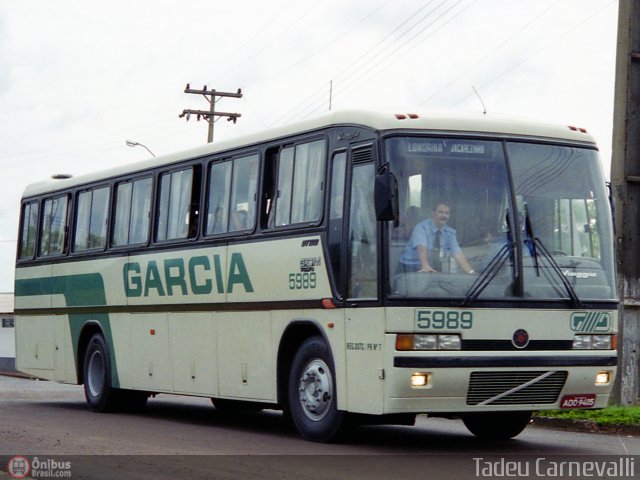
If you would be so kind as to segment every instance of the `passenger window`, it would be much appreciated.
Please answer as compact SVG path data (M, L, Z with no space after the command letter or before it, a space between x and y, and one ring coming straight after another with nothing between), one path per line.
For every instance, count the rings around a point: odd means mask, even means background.
M296 146L296 157L293 190L293 196L296 200L292 206L291 223L310 222L316 222L320 219L322 210L322 194L324 186L325 146L325 141L316 141L311 143L303 144Z
M151 204L152 182L152 178L145 178L137 180L118 184L116 188L116 200L114 229L112 241L112 246L120 246L134 244L146 243L148 238Z
M78 195L76 221L75 226L74 249L75 252L93 249L100 249L106 246L109 193L109 187L105 187L83 192Z
M255 223L257 191L257 183L259 164L259 155L251 155L210 165L209 185L207 209L206 234L210 235L221 234L230 232L251 230Z
M257 191L258 163L259 159L258 154L245 157L234 159L234 168L232 185L231 208L229 227L229 231L239 231L253 229L256 209Z
M321 217L324 186L324 171L326 158L324 139L312 142L299 144L294 147L286 147L281 150L278 161L277 188L275 203L275 226L285 226L290 224L318 222Z
M19 258L23 259L34 258L36 247L36 237L38 217L39 208L38 207L38 202L31 202L24 205L22 215L22 228L20 240L20 253Z
M162 174L160 178L160 192L156 240L161 241L187 238L191 233L192 237L198 230L190 228L190 224L197 218L194 214L197 209L197 199L192 198L193 188L193 168Z
M207 209L206 235L210 235L226 233L228 225L228 204L231 181L232 165L232 161L226 161L211 165L209 173L209 185Z
M293 170L294 154L295 152L293 147L289 147L282 150L279 157L277 198L276 202L276 226L282 226L290 223L291 213L291 206Z
M64 253L68 199L66 195L45 200L44 204L41 228L42 235L40 244L39 255L43 256L54 255Z

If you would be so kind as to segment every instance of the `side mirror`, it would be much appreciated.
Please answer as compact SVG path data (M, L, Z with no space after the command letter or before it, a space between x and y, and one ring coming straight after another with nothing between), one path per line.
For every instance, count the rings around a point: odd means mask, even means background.
M376 215L377 220L382 221L394 221L394 227L397 227L399 223L399 212L398 189L397 180L389 168L388 162L380 168L375 178L374 191L374 199Z

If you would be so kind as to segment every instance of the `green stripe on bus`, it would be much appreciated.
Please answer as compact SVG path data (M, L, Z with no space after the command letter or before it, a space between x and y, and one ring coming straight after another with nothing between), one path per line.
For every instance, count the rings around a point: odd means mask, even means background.
M102 275L98 273L71 275L15 280L15 297L50 295L64 295L66 307L106 306L106 294ZM119 388L119 381L113 340L109 317L108 313L70 313L69 318L74 356L74 360L77 360L77 351L81 330L87 321L97 321L101 325L111 352L112 383L115 388Z

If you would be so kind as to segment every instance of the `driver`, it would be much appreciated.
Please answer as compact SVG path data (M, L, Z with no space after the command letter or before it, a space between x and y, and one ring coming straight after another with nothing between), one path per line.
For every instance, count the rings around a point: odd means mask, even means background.
M406 246L400 258L401 267L406 272L435 272L447 270L448 265L443 265L444 259L447 263L452 256L464 272L471 274L476 273L468 262L458 243L455 230L447 224L451 213L449 205L443 202L439 202L432 212L431 218L424 220L416 225Z

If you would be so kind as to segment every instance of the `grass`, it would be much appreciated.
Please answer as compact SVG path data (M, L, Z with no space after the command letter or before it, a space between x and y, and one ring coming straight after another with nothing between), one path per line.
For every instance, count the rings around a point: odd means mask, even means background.
M563 410L541 411L536 413L537 416L544 417L549 417L567 419L587 420L602 426L637 425L640 425L640 406L633 406L631 407L610 407L600 410Z

